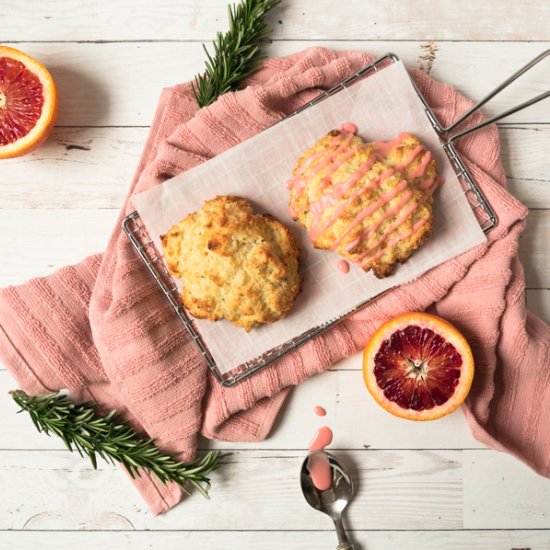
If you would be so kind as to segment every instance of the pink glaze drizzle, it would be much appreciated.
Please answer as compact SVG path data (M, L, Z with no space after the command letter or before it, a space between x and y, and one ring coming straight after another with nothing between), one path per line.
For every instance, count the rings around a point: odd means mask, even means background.
M353 191L349 198L339 204L336 208L332 216L319 227L324 210L330 206L336 205L346 192L373 166L375 159L361 165L357 171L345 182L334 186L331 193L322 196L316 201L310 204L310 210L313 215L310 231L310 237L313 243L335 222L349 205L360 196L374 187L374 183L368 184L362 188Z
M358 225L367 217L371 215L383 205L395 198L398 194L407 188L407 182L403 180L389 192L382 196L382 197L359 212L351 223L337 240L331 248L335 250L344 238ZM382 216L378 222L378 226L383 221L392 215L393 210L395 210L399 207L395 207L391 209L388 209L383 217ZM334 221L334 216L328 220L330 221ZM372 232L370 228L368 232Z
M338 267L339 271L345 274L349 273L350 269L350 267L349 263L345 260L344 261L343 259L338 262Z
M339 131L345 133L357 134L358 129L356 125L353 123L349 122L345 122L345 123L340 124L338 128Z
M406 170L418 155L418 154L424 150L423 145L419 145L415 147L415 148L410 154L408 158L404 161L396 165L396 169L399 170ZM422 176L423 174L425 172L422 172Z
M312 242L316 241L343 213L354 201L364 193L383 183L388 178L394 175L396 170L408 172L408 177L414 179L423 179L432 155L421 145L416 146L406 159L394 167L386 169L377 177L367 182L363 188L353 190L348 198L341 200L372 167L380 159L387 156L411 135L407 133L401 133L391 141L373 141L374 153L369 160L361 165L345 182L333 185L332 189L310 204L312 216L311 226L309 231ZM379 258L392 246L415 233L425 222L421 220L412 226L412 230L387 243L384 242L387 236L406 220L418 208L427 201L429 196L443 183L443 178L435 175L417 183L417 187L428 192L422 199L407 206L413 196L412 191L407 190L408 184L404 179L390 191L384 194L376 201L365 207L351 222L331 248L335 250L346 236L369 216L403 192L403 196L399 202L386 210L369 228L350 244L346 245L346 251L351 252L361 241L370 238L385 220L395 216L403 209L402 213L389 227L380 238L358 257L357 262L363 269ZM328 149L336 148L328 156L324 150L309 157L296 175L287 182L287 189L294 190L293 203L298 200L305 187L307 179L328 166L327 174L321 183L320 190L327 188L331 183L331 175L360 149L362 145L350 147L351 140L357 132L357 126L348 122L340 125L338 134L329 142ZM337 206L328 220L322 221L323 213L332 206ZM308 169L314 161L324 155L327 156L305 176ZM423 154L420 161L413 169L411 165L419 154ZM291 204L290 209L291 215L296 218L299 214ZM374 256L368 257L375 251Z
M327 426L323 426L318 429L315 435L308 445L308 449L311 451L318 451L322 450L332 442L333 437L333 433L331 429Z
M340 162L334 166L330 166L330 174L337 170L340 164L352 156L356 149L349 151L349 145L354 136L352 133L345 134L339 133L329 142L328 149L336 148L332 153L328 155L317 165L311 171L310 176L313 176L328 165L332 164L339 154L343 153L346 155L344 160L340 160ZM298 201L306 185L306 171L312 164L316 160L326 154L326 151L321 151L310 156L296 175L286 182L287 189L295 191L294 202ZM301 213L294 209L291 204L289 210L291 215L295 218Z
M325 453L321 452L311 453L308 459L307 468L310 474L313 484L318 490L323 491L331 487L332 483L332 473L328 457Z
M409 170L409 176L412 178L420 178L424 176L426 169L428 165L431 160L432 156L430 151L426 151L422 157L418 165L413 169Z
M411 230L405 234L401 235L397 238L390 241L388 243L385 247L380 250L373 256L372 260L376 260L380 258L387 250L399 242L413 235L417 231L426 223L427 219L421 219L413 225Z
M411 236L423 225L426 220L425 219L421 220L422 223L416 223L411 231L394 239L388 243L384 247L380 249L370 258L364 259L369 255L384 242L385 238L407 219L413 212L417 208L421 206L427 201L428 197L424 196L417 204L413 203L407 208L403 212L384 232L379 240L360 255L359 254L358 263L364 268L368 267L370 263L377 260L390 248L399 242Z
M318 405L314 407L314 413L318 416L325 416L326 414L326 410L321 406Z
M384 157L388 156L391 152L401 144L410 134L403 132L396 137L392 140L388 141L377 141L373 142L373 146L374 145L379 156Z

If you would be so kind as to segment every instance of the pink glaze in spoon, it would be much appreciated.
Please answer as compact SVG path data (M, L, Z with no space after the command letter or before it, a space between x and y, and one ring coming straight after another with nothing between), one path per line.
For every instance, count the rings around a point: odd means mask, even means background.
M330 516L334 522L339 542L336 550L353 550L353 546L347 538L342 521L342 514L353 496L353 484L351 478L338 461L333 455L324 451L314 451L307 456L303 462L300 475L301 487L306 501L314 508ZM330 475L327 488L322 489L314 484L310 470L310 463L328 461Z
M311 477L313 484L317 490L322 491L327 490L332 484L332 473L329 462L328 455L323 452L312 452L309 456L307 463L307 469Z

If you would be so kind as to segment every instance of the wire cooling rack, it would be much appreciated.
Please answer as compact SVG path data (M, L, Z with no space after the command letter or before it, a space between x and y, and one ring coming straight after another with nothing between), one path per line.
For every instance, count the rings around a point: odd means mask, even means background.
M179 291L153 241L150 237L137 211L131 213L123 220L122 227L139 256L172 306L174 310L215 376L222 385L231 386L296 349L338 322L379 297L387 291L359 304L347 313L317 327L313 328L252 360L246 362L228 372L222 373L204 342L192 319L183 308ZM498 221L495 213L455 148L454 144L457 139L486 126L550 96L550 92L544 93L501 114L453 134L452 132L482 106L529 69L550 54L548 49L518 71L470 109L450 126L444 128L439 122L423 96L413 83L415 89L424 107L427 117L438 136L462 186L481 228L486 233L490 231L497 225ZM287 119L339 92L367 76L399 61L398 55L387 53L303 106L283 119Z

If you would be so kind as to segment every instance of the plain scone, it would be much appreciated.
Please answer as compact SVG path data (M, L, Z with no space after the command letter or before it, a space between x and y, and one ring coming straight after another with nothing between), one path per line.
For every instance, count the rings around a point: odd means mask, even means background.
M441 182L436 173L436 162L416 137L410 134L402 134L391 142L365 142L359 137L350 133L334 130L311 146L298 161L288 185L290 192L290 214L307 229L315 248L333 250L367 271L371 269L378 278L391 275L397 263L402 263L429 238L432 228L432 193Z
M300 290L301 282L299 271L299 251L292 236L286 227L275 218L254 213L251 204L243 198L232 196L219 196L205 202L201 209L189 215L161 236L164 257L171 274L182 281L182 302L189 312L197 318L215 320L225 318L248 331L259 325L278 321L290 310Z

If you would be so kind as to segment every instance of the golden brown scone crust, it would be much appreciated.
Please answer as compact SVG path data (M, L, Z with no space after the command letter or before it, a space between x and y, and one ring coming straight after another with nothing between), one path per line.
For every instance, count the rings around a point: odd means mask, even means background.
M378 142L366 143L358 136L351 136L334 130L318 141L299 159L290 184L290 214L307 229L315 248L334 250L366 271L372 269L377 278L389 276L397 263L402 263L429 238L432 228L432 192L439 183L436 173L436 162L431 158L415 136L404 134L390 148ZM339 152L338 148L345 137L349 140L346 147ZM353 183L353 175L363 174Z
M204 203L201 209L187 216L162 236L163 254L171 274L183 281L182 302L189 312L197 318L216 320L225 318L248 331L261 324L274 322L282 318L292 306L301 286L298 257L299 251L292 236L286 227L273 217L255 214L250 203L243 198L231 196L219 196Z

